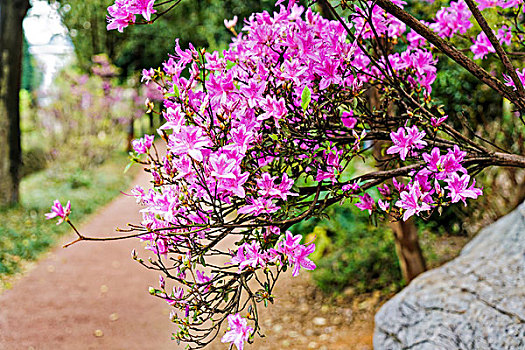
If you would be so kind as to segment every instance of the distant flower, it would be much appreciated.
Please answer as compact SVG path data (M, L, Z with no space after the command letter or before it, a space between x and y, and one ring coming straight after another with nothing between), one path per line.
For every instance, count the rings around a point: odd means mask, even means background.
M56 217L60 217L59 218L57 225L61 224L71 212L71 206L70 201L68 201L65 208L64 208L58 200L55 200L52 207L51 208L51 212L45 214L46 219L52 219Z

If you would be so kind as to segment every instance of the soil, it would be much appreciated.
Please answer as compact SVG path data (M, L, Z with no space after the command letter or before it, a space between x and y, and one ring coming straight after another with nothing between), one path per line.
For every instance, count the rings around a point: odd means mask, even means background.
M18 280L13 282L12 288L0 294L0 350L37 349L66 350L85 349L184 349L171 340L171 332L175 332L175 325L169 321L169 307L160 300L148 295L148 286L158 284L158 274L143 267L131 259L130 253L133 248L140 248L140 243L136 239L110 242L80 242L63 250L62 245L76 239L72 232ZM275 304L262 311L261 320L265 337L256 339L253 345L248 345L244 349L300 349L359 350L372 349L373 315L382 301L378 294L356 299L345 299L334 302L319 292L309 279L309 275L303 272L296 278L287 275L282 278L275 292ZM139 222L139 217L133 197L121 196L100 210L84 225L79 228L81 232L94 236L109 236L108 228L123 227L129 222ZM134 183L145 185L148 179L146 174L140 174ZM229 349L218 340L210 345L210 349Z

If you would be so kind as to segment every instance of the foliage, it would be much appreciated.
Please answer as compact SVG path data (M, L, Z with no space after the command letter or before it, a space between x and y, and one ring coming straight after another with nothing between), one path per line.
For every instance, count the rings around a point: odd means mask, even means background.
M124 148L127 127L136 112L144 109L143 104L145 97L136 100L136 91L130 87L116 85L115 78L117 71L104 56L99 56L93 67L95 74L81 74L74 70L70 69L61 73L55 82L55 92L49 105L42 106L37 112L33 110L26 111L23 124L27 131L24 136L24 144L27 150L44 149L50 161L55 162L55 166L66 167L70 170L78 168L85 169L91 166L101 164L116 150Z
M8 276L19 271L21 265L25 261L34 260L43 252L53 245L58 237L67 232L66 227L57 227L48 223L44 218L44 214L48 209L47 203L57 198L71 198L79 208L75 208L74 218L81 222L90 214L119 194L121 189L126 188L131 181L133 172L123 175L122 170L127 161L126 153L113 154L112 159L101 166L92 168L84 171L79 170L74 174L63 173L54 168L28 176L21 181L21 204L13 208L1 209L0 214L0 237L0 279L4 279ZM82 186L78 182L79 177L83 179Z
M169 12L153 26L142 25L133 27L127 32L122 34L106 31L106 8L114 2L110 0L59 0L61 16L65 25L68 29L74 46L79 66L85 71L89 70L91 63L91 57L98 54L106 53L122 71L124 77L130 76L140 69L160 66L167 54L172 50L175 38L181 38L181 46L186 46L191 42L196 45L216 49L226 46L232 35L224 28L223 20L237 15L242 19L254 11L259 11L272 8L274 2L270 0L211 0L183 1L176 11Z
M34 58L29 51L29 45L24 35L23 40L22 63L22 67L21 88L28 91L32 91L36 89L40 84L42 80L43 76L42 72L38 68Z
M312 218L291 227L291 232L304 234L312 232L306 237L307 241L315 237L316 247L316 252L320 256L312 255L312 259L316 262L317 268L313 273L314 280L323 291L329 293L340 293L350 286L356 293L363 293L377 290L396 291L403 285L392 232L383 224L375 226L370 223L368 215L360 211L354 206L332 206L326 212L328 219Z

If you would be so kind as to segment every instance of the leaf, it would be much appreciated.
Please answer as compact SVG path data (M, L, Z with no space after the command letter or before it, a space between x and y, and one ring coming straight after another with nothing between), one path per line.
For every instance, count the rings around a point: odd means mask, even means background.
M164 95L167 97L179 97L180 93L178 88L174 83L173 88L173 92L167 93Z
M301 106L304 111L307 109L311 101L311 92L307 85L305 86L302 92L301 97Z
M233 61L229 61L229 60L227 61L226 70L229 70L234 67L237 63Z
M127 173L127 172L134 163L132 160L125 168L123 172L124 174Z

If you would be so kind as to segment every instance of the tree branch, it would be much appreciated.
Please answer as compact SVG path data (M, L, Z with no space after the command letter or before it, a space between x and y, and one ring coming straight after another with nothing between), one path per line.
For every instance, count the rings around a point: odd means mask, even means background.
M485 70L450 44L450 43L440 37L417 19L407 12L394 4L388 0L375 0L375 3L386 11L394 16L425 38L442 52L471 73L477 78L499 93L499 94L513 102L521 111L525 111L525 99L519 96L500 81L492 76Z
M515 85L517 92L520 97L525 97L525 90L517 74L516 75L516 70L506 53L500 44L486 20L476 5L473 0L465 0L474 17L488 38L497 53Z

